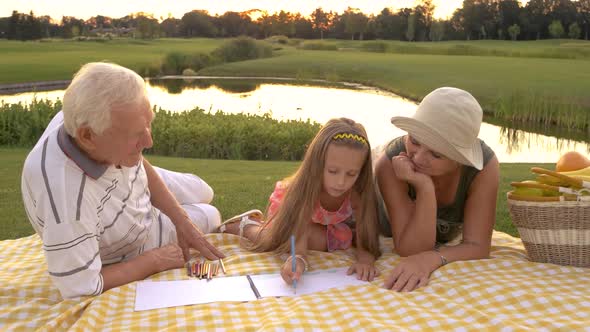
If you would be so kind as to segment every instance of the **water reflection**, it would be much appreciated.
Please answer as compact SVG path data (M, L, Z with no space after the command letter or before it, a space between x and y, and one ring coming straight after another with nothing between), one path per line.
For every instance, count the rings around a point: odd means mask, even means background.
M334 117L348 117L363 124L367 130L371 144L375 147L405 133L392 125L388 120L395 115L410 115L415 111L416 103L390 93L371 88L362 87L338 86L330 82L321 87L316 81L311 85L301 85L302 82L269 81L234 79L196 79L190 80L176 79L174 80L152 80L148 82L148 92L152 104L163 109L173 111L183 111L198 107L213 112L220 110L229 113L271 114L273 118L281 120L296 119L311 120L323 123ZM588 143L589 133L564 131L552 129L528 127L519 127L493 119L485 118L479 135L496 153L501 162L555 162L563 152L573 150L588 154L590 150ZM58 99L63 96L63 90L45 92L29 93L7 96L0 96L0 100L9 103L30 101L34 95L38 98Z
M211 80L188 78L184 78L182 79L151 79L149 82L150 85L156 87L161 87L171 94L179 94L186 89L207 89L211 87L216 87L225 92L230 93L245 93L257 90L260 86L260 81L247 80L211 79Z

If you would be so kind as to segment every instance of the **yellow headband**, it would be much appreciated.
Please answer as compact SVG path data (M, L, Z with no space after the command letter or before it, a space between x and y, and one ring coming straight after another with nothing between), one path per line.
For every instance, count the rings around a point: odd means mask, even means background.
M333 140L344 139L350 139L358 141L366 145L368 145L367 140L363 137L359 135L350 133L339 133L332 137Z

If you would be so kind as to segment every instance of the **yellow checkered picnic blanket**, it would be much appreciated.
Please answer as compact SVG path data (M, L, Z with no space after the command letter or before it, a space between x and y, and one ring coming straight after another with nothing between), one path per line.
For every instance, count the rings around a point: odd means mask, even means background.
M384 277L401 258L391 251L391 238L381 238L381 246L385 253L377 262L382 275L368 286L352 286L291 298L269 298L243 303L213 303L134 312L136 282L110 290L100 296L63 300L48 278L40 241L36 235L20 239L0 241L0 330L99 330L103 331L168 330L214 330L218 331L269 330L375 331L424 330L444 331L493 330L509 331L534 330L590 331L590 269L569 267L529 262L520 239L494 231L491 259L450 263L434 272L428 286L409 293L398 293L381 288ZM276 273L283 261L275 255L250 253L240 247L236 236L225 234L208 234L209 239L229 256L225 261L229 275ZM309 263L314 270L349 266L354 260L354 250L333 253L313 252L309 255ZM151 280L178 280L188 278L182 268L151 276Z

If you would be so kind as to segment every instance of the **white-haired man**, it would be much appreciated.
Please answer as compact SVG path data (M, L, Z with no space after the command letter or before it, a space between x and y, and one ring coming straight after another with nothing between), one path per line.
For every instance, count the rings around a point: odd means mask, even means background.
M189 254L189 248L193 248L209 259L221 258L225 256L203 237L203 232L211 232L220 224L220 213L209 204L213 196L212 188L193 174L182 174L154 168L142 155L143 150L152 146L151 125L154 115L151 109L143 79L131 70L110 63L88 63L80 69L67 89L63 99L63 110L56 115L25 161L21 185L24 204L30 222L42 240L50 277L64 298L88 295L97 295L107 290L165 270L182 267Z

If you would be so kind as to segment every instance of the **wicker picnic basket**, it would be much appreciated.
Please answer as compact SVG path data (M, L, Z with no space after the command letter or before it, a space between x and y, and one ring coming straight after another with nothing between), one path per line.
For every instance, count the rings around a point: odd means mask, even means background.
M550 263L562 265L570 265L580 267L590 267L590 201L582 201L533 202L510 199L509 193L508 204L511 218L519 233L526 250L531 260L537 262Z

